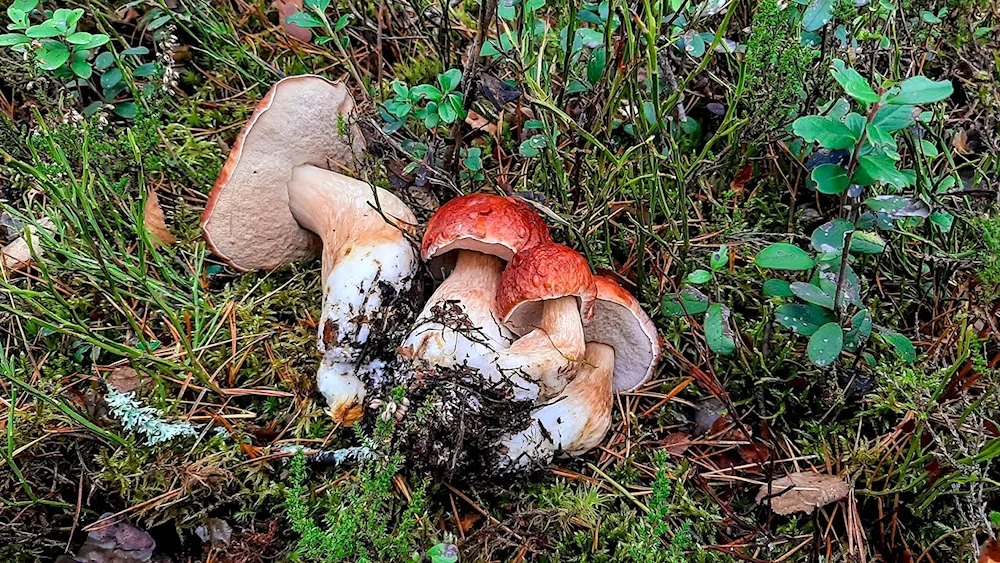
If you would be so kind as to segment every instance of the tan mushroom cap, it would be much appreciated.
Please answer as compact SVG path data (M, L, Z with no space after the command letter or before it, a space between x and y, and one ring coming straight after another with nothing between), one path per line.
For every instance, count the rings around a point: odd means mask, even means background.
M544 301L566 297L575 297L579 303L580 314L585 323L592 317L594 302L597 292L592 273L586 259L576 251L564 245L553 243L543 243L521 251L514 256L503 273L498 287L496 301L501 318L516 332L524 333L540 326Z
M491 194L475 193L454 198L440 207L430 220L423 238L421 256L426 261L454 250L471 250L498 257L508 262L520 250L545 242L552 242L548 227L540 215L526 203L513 197L505 197Z
M604 276L594 276L597 292L593 319L584 329L586 341L607 344L615 349L613 386L616 391L631 391L650 379L661 354L661 341L654 324L635 298L612 279Z
M240 134L214 186L202 217L201 226L209 249L237 269L271 269L296 260L317 255L322 247L318 235L300 227L292 216L286 184L296 166L307 164L344 172L363 156L364 144L359 129L349 121L355 102L344 84L313 75L303 75L286 78L277 82L259 104Z

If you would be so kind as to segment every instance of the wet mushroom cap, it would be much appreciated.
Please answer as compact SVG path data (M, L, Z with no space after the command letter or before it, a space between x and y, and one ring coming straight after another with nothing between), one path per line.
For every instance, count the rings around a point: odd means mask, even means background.
M597 293L593 275L585 258L576 251L564 245L553 243L543 243L524 250L514 256L501 278L496 297L498 310L504 322L516 332L521 333L529 331L541 325L542 309L545 301L567 297L575 297L579 304L580 315L585 323L592 317L594 303Z
M203 233L210 249L236 269L271 269L296 260L317 255L321 248L320 237L298 225L289 208L289 197L286 184L296 166L306 164L347 172L363 154L364 147L360 131L348 122L355 103L346 86L311 74L286 78L275 84L258 106L238 137L209 197L201 222Z
M607 344L615 349L613 386L616 391L631 391L650 379L661 354L661 343L655 325L635 298L612 279L604 276L594 276L597 291L593 319L584 329L586 341Z
M429 221L422 243L421 256L426 261L454 250L472 250L508 261L519 251L551 240L548 227L540 215L526 203L515 198L481 193L476 193L455 198L441 206Z

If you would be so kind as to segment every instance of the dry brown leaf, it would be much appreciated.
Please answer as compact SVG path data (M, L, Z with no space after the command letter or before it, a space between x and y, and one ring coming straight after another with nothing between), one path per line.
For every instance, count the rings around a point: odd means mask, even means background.
M23 235L15 239L0 250L0 255L2 257L3 269L10 271L16 271L27 267L30 263L32 259L31 249L33 249L38 257L42 255L42 249L35 234L38 230L35 225L29 225L24 228L30 233L33 248L29 248L29 244L27 238ZM53 223L47 218L43 218L37 222L37 226L47 231L53 227Z
M137 372L131 366L125 365L116 368L112 371L108 379L108 383L115 388L121 393L128 393L136 390L139 386L139 380Z
M951 143L953 147L958 153L963 154L969 152L967 147L968 135L967 131L962 130L954 135Z
M797 512L811 513L817 508L844 498L850 493L850 486L840 477L807 471L793 473L773 481L770 490L772 496L770 500L772 510L778 515L785 515ZM756 497L756 503L765 504L769 489L765 483L761 488Z
M738 171L731 183L731 188L738 193L742 193L746 184L753 178L753 169L751 165L743 165Z
M663 448L667 453L676 456L682 456L686 450L690 445L690 436L684 432L674 432L666 436L662 442Z
M159 204L157 195L155 191L150 191L147 198L144 209L144 220L145 226L148 231L154 238L154 244L158 243L168 245L175 243L177 239L169 230L166 224L164 214Z

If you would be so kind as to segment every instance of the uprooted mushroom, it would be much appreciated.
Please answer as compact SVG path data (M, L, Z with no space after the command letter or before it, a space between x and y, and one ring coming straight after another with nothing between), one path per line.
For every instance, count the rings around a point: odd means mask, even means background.
M458 197L443 205L431 218L425 231L421 252L423 260L431 262L431 269L444 273L452 259L455 266L430 298L400 349L401 355L412 360L421 360L434 367L448 369L463 367L475 371L478 377L498 385L504 379L495 360L497 352L509 346L514 336L501 324L495 298L504 266L517 252L551 240L548 228L540 216L526 204L514 198L478 193ZM514 399L534 399L538 392L536 384L514 374L506 379Z
M393 327L408 326L418 259L408 236L417 220L405 204L391 193L327 168L349 171L363 155L362 135L350 121L354 103L345 86L314 75L285 78L273 86L243 129L213 189L202 218L202 230L211 249L236 269L271 269L301 258L321 255L324 302L318 329L318 347L323 356L316 383L329 404L331 416L339 423L352 424L362 415L367 383L385 378L386 363L394 356L396 333Z
M575 364L583 357L585 350L584 323L592 317L597 289L588 264L583 256L566 246L554 243L544 243L529 248L516 255L503 273L497 291L497 306L506 325L520 337L508 348L498 352L496 362L501 372L522 374L525 378L539 384L539 400L549 399L562 391L572 376Z
M548 464L556 454L580 455L599 445L610 427L614 391L630 391L648 381L660 356L660 341L652 321L642 310L637 300L609 277L594 276L597 292L593 319L585 329L586 354L578 366L571 381L556 398L533 412L531 424L525 429L503 440L500 465L507 469L521 469Z

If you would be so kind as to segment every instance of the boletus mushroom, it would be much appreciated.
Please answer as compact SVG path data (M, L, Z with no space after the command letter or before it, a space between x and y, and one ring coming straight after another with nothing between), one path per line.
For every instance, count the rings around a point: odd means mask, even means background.
M412 231L415 217L405 204L390 193L327 168L349 171L364 153L360 132L350 121L354 102L345 86L316 76L297 76L281 80L273 86L242 131L211 193L202 220L203 233L212 251L238 270L271 269L298 259L321 255L324 303L318 331L318 347L323 356L316 381L337 423L351 424L363 414L362 403L366 393L364 381L381 379L386 361L370 353L396 346L365 346L372 337L386 338L387 328L407 321L396 318L409 308L398 304L411 298L418 257L406 234Z
M561 392L572 376L576 363L584 356L585 344L583 324L591 318L597 291L592 273L584 257L567 246L554 243L543 243L524 250L515 255L501 276L496 295L497 306L504 322L515 334L521 335L509 348L499 351L496 361L501 373L509 374L520 373L524 378L539 383L539 400L546 400Z
M556 399L532 412L532 423L524 430L502 441L501 465L509 469L522 469L534 465L547 465L558 452L573 456L580 455L599 445L610 427L612 412L613 391L630 391L648 381L660 356L660 340L652 321L642 310L637 300L610 278L595 275L597 291L593 320L585 327L586 353L572 380Z
M477 371L479 377L494 383L500 383L500 373L494 360L496 352L508 347L514 337L500 322L495 300L498 284L506 263L519 251L551 240L548 228L543 219L525 203L515 198L478 193L458 197L446 203L431 217L424 235L421 251L422 258L431 263L431 269L446 270L447 259L454 259L454 267L427 303L400 349L400 354L406 358L423 360L431 366L443 368L467 367ZM535 398L537 385L514 376L511 381L514 398Z

